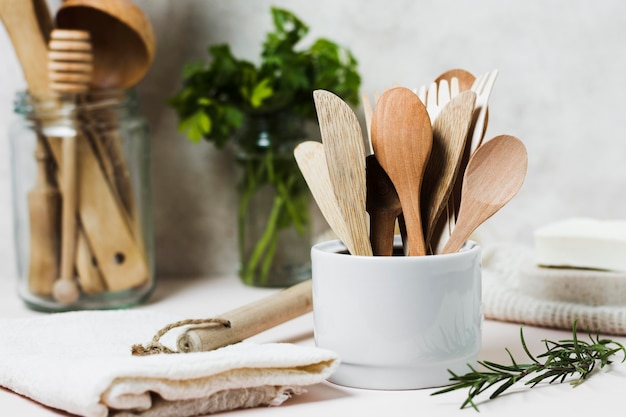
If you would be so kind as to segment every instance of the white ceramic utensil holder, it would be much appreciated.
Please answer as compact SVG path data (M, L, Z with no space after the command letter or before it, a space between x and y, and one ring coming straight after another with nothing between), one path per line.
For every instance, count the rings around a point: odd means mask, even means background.
M416 256L350 256L341 241L327 241L312 247L313 301L315 339L317 346L333 350L340 356L341 364L329 381L351 387L374 389L416 389L443 386L450 383L448 369L458 373L468 372L467 363L474 364L481 347L482 318L481 297L481 246L468 241L458 253L442 255ZM401 241L396 237L395 247L400 249Z

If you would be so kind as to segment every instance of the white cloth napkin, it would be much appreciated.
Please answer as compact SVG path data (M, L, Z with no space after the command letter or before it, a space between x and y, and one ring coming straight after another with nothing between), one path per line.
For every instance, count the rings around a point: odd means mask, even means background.
M221 411L265 405L279 405L293 394L302 392L304 386L321 382L330 376L338 365L338 358L332 351L283 343L259 344L244 342L209 352L162 354L143 356L131 356L131 345L139 343L147 343L158 330L181 318L137 310L60 313L32 318L0 319L0 385L48 406L86 417L124 416L181 417L208 414ZM164 344L174 348L176 334L168 335L174 342L164 340Z
M626 335L626 274L605 271L558 268L541 268L536 266L532 248L514 244L502 244L484 248L482 260L483 308L485 318L538 326L571 330L575 321L580 332L590 331L616 335Z

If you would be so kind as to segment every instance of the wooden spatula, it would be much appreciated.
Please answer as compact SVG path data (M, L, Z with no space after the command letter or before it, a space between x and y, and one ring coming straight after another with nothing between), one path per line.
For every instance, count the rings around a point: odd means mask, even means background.
M466 91L453 98L442 109L433 124L433 145L430 157L425 170L421 198L424 232L426 242L430 244L436 223L446 207L456 179L465 147L468 132L471 124L476 94L470 91Z
M336 198L343 217L347 223L355 251L354 255L372 256L372 252L369 237L366 208L366 177L364 139L357 117L352 110L342 99L330 92L322 90L316 90L313 94L331 181Z
M332 187L326 157L322 143L311 141L307 141L299 144L294 150L295 159L320 210L327 222L329 226L344 244L350 253L358 252L353 243L351 234L346 221L343 217Z

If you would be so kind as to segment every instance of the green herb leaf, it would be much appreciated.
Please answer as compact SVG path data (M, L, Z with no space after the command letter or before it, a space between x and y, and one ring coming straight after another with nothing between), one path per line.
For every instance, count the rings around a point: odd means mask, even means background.
M271 80L269 78L265 78L256 84L249 99L252 107L256 108L260 107L265 99L271 97L273 93L273 90L270 84Z
M289 111L313 121L317 119L311 93L316 89L325 89L333 92L350 104L358 106L360 79L357 61L349 50L323 37L314 41L309 48L297 48L309 32L309 27L294 14L284 9L272 7L270 12L275 29L266 34L260 55L260 61L257 65L234 56L228 44L211 45L207 50L211 59L208 65L196 62L185 65L182 75L183 86L179 92L169 99L168 104L178 113L181 129L191 141L197 142L201 138L212 141L219 147L227 143L240 126L243 113L266 114Z
M179 124L179 131L185 133L192 142L198 142L206 135L210 133L211 129L211 119L202 110L198 110L191 116L183 120Z

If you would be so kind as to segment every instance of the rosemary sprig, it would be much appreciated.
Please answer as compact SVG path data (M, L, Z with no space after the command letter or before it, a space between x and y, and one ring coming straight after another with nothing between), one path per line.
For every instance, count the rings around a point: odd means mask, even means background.
M492 387L497 387L488 399L494 399L515 384L528 376L535 375L523 383L531 388L542 382L546 382L550 384L557 382L562 383L569 377L579 375L576 379L569 381L573 386L577 386L589 377L598 363L601 368L612 363L611 357L621 351L625 355L622 361L626 360L626 350L622 344L609 339L600 339L598 334L595 338L589 333L590 342L582 341L578 339L575 320L573 327L573 336L571 340L561 340L557 342L543 339L547 351L535 357L530 352L525 341L522 327L519 332L523 349L532 362L528 364L517 364L508 348L505 349L511 360L511 365L503 365L488 361L478 361L486 370L480 371L468 364L470 371L463 375L458 375L450 370L451 378L454 384L431 394L436 395L467 388L469 389L467 399L461 404L461 410L469 405L478 411L474 400L478 395Z

